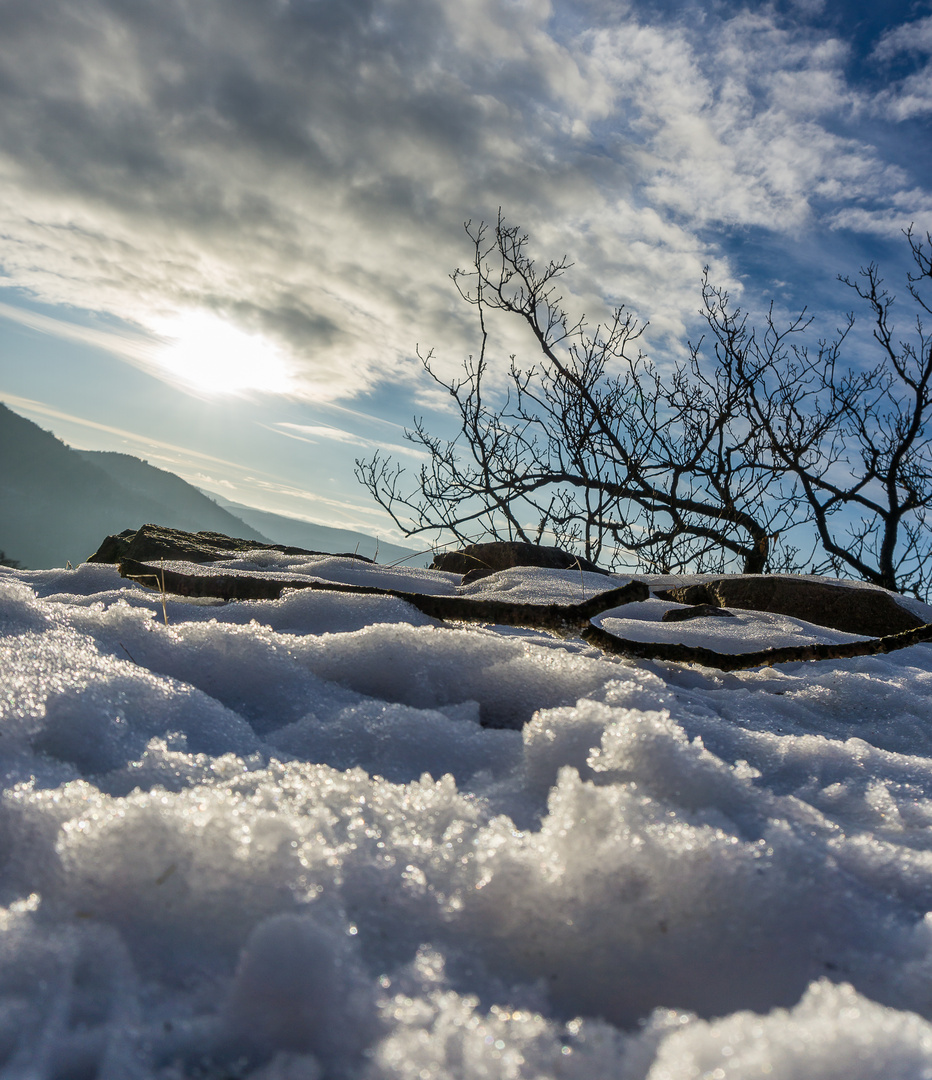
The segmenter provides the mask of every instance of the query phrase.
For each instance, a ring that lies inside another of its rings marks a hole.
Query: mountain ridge
[[[200,501],[180,508],[162,497],[158,483],[154,493],[127,485],[114,477],[111,464],[104,455],[75,450],[58,437],[0,403],[0,548],[8,559],[35,570],[80,563],[92,553],[106,536],[151,520],[191,531],[241,531],[244,539],[264,540],[264,536],[186,484]],[[173,476],[141,462],[142,468]],[[186,483],[175,476],[177,484]]]
[[[175,474],[123,452],[78,450],[0,402],[0,560],[15,562],[24,568],[45,569],[83,562],[107,536],[151,522],[189,532],[209,531],[263,543],[278,543],[315,550],[353,550],[355,545],[371,558],[378,542],[365,534],[310,523],[229,502],[195,487]],[[395,545],[379,546],[383,559],[405,558],[415,553]],[[259,519],[275,527],[275,532],[265,532],[254,521]],[[230,509],[240,505],[252,522]],[[299,533],[307,542],[299,543],[288,538]]]

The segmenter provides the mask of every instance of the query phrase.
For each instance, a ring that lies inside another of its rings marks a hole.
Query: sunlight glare
[[[248,333],[212,313],[204,311],[187,311],[161,320],[156,328],[163,343],[153,352],[153,359],[160,370],[179,384],[212,396],[233,395],[253,390],[271,393],[288,392],[292,383],[285,354],[280,348],[261,335]]]

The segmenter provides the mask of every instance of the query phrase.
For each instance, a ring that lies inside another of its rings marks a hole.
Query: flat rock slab
[[[268,578],[252,573],[226,573],[221,569],[192,566],[188,572],[177,560],[168,566],[125,559],[119,565],[120,575],[163,593],[189,597],[212,597],[225,600],[278,600],[286,589],[308,589],[348,594],[389,596],[407,601],[426,615],[443,620],[456,620],[529,627],[565,633],[578,632],[596,615],[616,607],[647,600],[650,594],[648,585],[636,579],[616,588],[600,593],[574,604],[545,603],[540,604],[478,599],[305,579]]]
[[[709,604],[698,604],[694,606],[669,609],[663,615],[661,621],[666,622],[679,622],[708,617],[720,617],[735,618],[732,613],[724,608]]]
[[[262,543],[251,540],[229,537],[223,534],[203,531],[195,534],[147,523],[136,530],[126,530],[120,534],[107,536],[95,553],[88,558],[87,562],[118,564],[128,559],[138,563],[161,559],[201,563],[213,562],[231,558],[248,551],[263,550],[298,555],[328,555],[333,553],[314,551],[283,545]],[[352,553],[341,553],[340,557],[352,558],[371,563],[371,559]]]
[[[879,589],[831,584],[785,575],[735,575],[696,584],[677,587],[653,593],[657,598],[685,604],[734,608],[782,614],[841,631],[875,638],[911,630],[923,625],[923,620],[897,602],[895,595]]]
[[[472,575],[469,580],[474,580],[486,573],[524,566],[554,569],[578,569],[607,575],[609,573],[583,557],[574,555],[562,549],[515,541],[502,541],[467,545],[460,550],[438,554],[431,564],[430,569]]]

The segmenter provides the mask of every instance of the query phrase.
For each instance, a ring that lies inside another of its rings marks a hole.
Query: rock
[[[704,617],[735,617],[733,613],[721,607],[709,604],[699,604],[691,607],[668,609],[661,617],[662,622],[679,622]]]
[[[284,545],[259,543],[255,541],[229,537],[219,533],[199,532],[195,534],[147,523],[136,530],[129,529],[117,535],[107,536],[96,551],[85,561],[118,564],[127,559],[140,562],[162,559],[203,563],[232,558],[246,551],[264,550],[297,555],[326,555],[332,553],[313,551]],[[338,556],[368,562],[373,561],[359,555],[346,553]]]
[[[574,555],[559,548],[514,541],[499,541],[468,545],[459,550],[436,555],[431,564],[430,569],[462,574],[478,571],[494,572],[520,566],[529,566],[556,569],[578,569],[607,575],[608,571],[604,570],[583,557]],[[477,574],[469,580],[477,579],[485,574]]]
[[[485,567],[479,568],[477,567],[465,573],[462,579],[462,584],[467,585],[492,575],[499,572],[491,568]]]
[[[845,632],[873,637],[899,633],[923,625],[922,620],[897,602],[895,594],[873,588],[832,584],[786,575],[734,575],[697,584],[672,588],[654,594],[657,598],[692,605],[707,605],[779,613]]]

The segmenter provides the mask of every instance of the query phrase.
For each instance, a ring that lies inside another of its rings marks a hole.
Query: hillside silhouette
[[[152,522],[192,532],[208,530],[268,543],[266,537],[175,475],[125,454],[77,451],[52,434],[0,403],[0,551],[26,568],[41,569],[80,563],[94,552],[106,535]]]
[[[0,561],[31,569],[42,569],[80,563],[94,552],[105,537],[149,522],[190,532],[211,531],[240,538],[333,552],[350,551],[384,562],[402,560],[425,566],[430,554],[411,560],[414,550],[381,542],[367,535],[263,511],[218,497],[219,502],[174,474],[131,455],[119,452],[78,450],[0,403]]]

